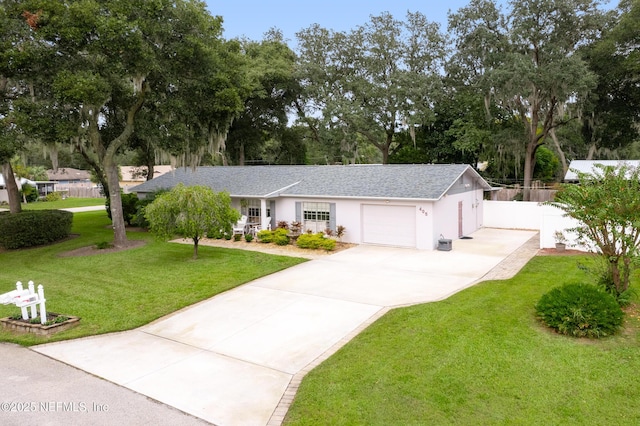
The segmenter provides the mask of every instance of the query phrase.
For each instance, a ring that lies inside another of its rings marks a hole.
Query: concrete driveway
[[[532,231],[483,229],[473,234],[471,239],[453,241],[453,251],[443,252],[369,246],[359,246],[264,277],[132,331],[35,346],[33,350],[108,380],[217,425],[263,425],[280,423],[303,375],[392,307],[441,300],[475,283],[536,234]]]

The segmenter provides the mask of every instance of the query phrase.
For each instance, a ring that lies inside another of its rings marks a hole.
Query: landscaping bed
[[[30,333],[42,336],[48,336],[68,329],[76,325],[81,318],[69,315],[65,315],[49,312],[47,315],[47,321],[44,325],[40,323],[39,318],[35,318],[38,322],[32,322],[32,319],[26,320],[20,318],[10,317],[0,318],[0,322],[3,328],[10,331],[18,333]]]

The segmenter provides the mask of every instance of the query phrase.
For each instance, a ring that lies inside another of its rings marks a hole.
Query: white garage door
[[[376,244],[406,247],[416,247],[416,219],[415,206],[366,205],[362,205],[362,212],[363,234],[363,242],[369,244]]]

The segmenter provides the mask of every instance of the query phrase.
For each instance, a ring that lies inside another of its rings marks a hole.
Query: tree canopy
[[[596,77],[577,52],[579,47],[596,39],[603,22],[603,14],[597,7],[599,2],[592,0],[534,0],[526,2],[510,1],[508,13],[504,14],[493,0],[472,0],[468,6],[450,15],[450,28],[456,38],[456,52],[452,58],[458,70],[464,70],[468,83],[483,93],[488,113],[492,104],[505,111],[514,121],[519,122],[523,132],[519,142],[524,148],[524,200],[528,202],[530,188],[536,161],[536,152],[545,142],[553,130],[565,124],[580,113],[580,104],[596,84]]]
[[[71,0],[63,2],[44,0],[7,0],[0,3],[0,158],[4,173],[12,176],[10,159],[20,152],[31,159],[35,143],[46,146],[54,169],[62,147],[72,147],[94,173],[111,199],[115,246],[125,241],[116,171],[122,156],[149,167],[151,177],[155,163],[194,166],[204,164],[275,164],[387,162],[445,162],[483,164],[483,176],[498,181],[524,182],[525,200],[533,178],[556,179],[577,158],[615,158],[639,146],[640,94],[638,86],[638,26],[639,0],[623,0],[616,10],[605,12],[597,0],[534,0],[530,2],[475,0],[449,15],[448,34],[421,13],[409,13],[401,20],[385,12],[349,31],[338,32],[315,25],[297,33],[297,51],[289,47],[275,28],[260,41],[222,39],[223,18],[212,16],[198,0]]]
[[[299,103],[298,112],[318,140],[321,130],[332,128],[338,129],[342,134],[340,144],[348,146],[343,150],[352,155],[351,162],[357,158],[357,137],[361,138],[374,146],[380,151],[383,163],[387,163],[398,133],[401,129],[410,129],[412,133],[415,126],[433,121],[432,106],[440,93],[441,81],[439,73],[443,64],[446,46],[445,38],[440,32],[438,24],[429,22],[422,13],[407,13],[406,21],[395,20],[388,12],[377,16],[372,16],[369,22],[349,32],[333,32],[315,25],[298,33],[299,51],[299,70],[303,92],[303,102]]]
[[[21,103],[14,103],[20,125],[25,133],[45,141],[50,138],[59,143],[73,144],[84,156],[108,191],[114,231],[114,246],[124,245],[126,239],[119,187],[117,155],[128,147],[136,128],[140,123],[138,138],[154,144],[155,148],[168,153],[176,164],[197,165],[205,152],[213,147],[225,135],[234,117],[242,108],[243,92],[243,67],[236,43],[228,43],[221,39],[221,18],[210,16],[202,2],[191,0],[158,0],[153,2],[142,0],[75,0],[59,2],[33,0],[14,3],[13,16],[28,31],[27,40],[39,40],[46,54],[32,59],[31,73],[24,78],[30,90],[30,98]]]

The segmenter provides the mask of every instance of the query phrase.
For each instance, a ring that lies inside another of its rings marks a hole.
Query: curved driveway
[[[453,250],[448,252],[416,250],[362,245],[267,276],[207,300],[132,331],[41,345],[31,349],[147,396],[217,425],[263,425],[280,423],[304,373],[391,307],[441,300],[475,283],[536,234],[532,231],[482,229],[473,234],[471,239],[453,241]]]

